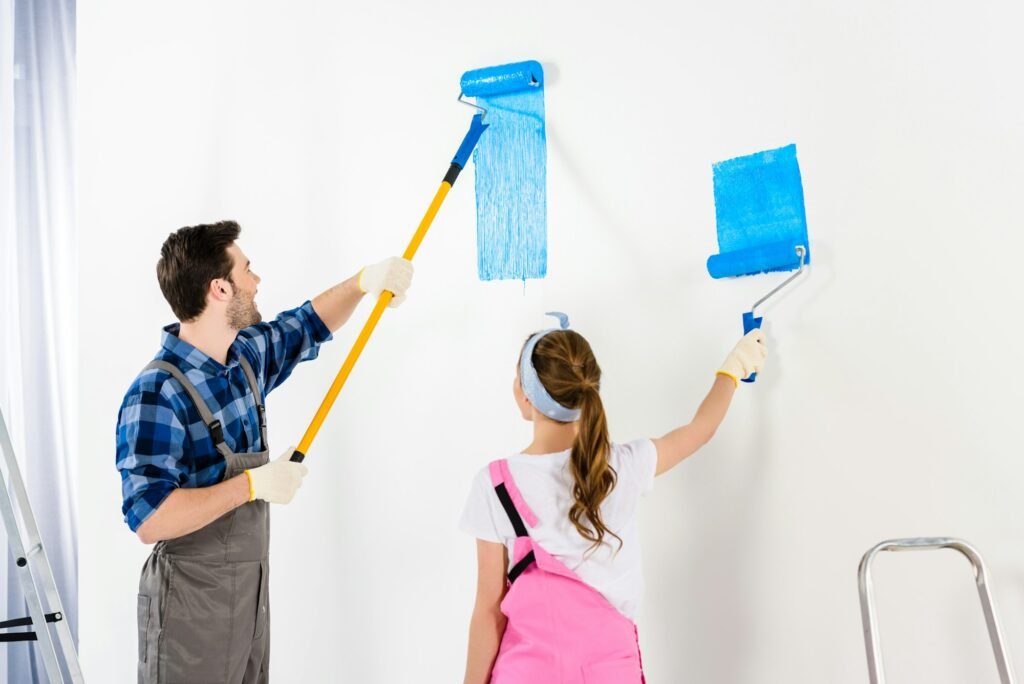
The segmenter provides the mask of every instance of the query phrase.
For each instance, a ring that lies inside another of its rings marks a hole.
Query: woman
[[[469,639],[465,684],[638,684],[644,681],[634,618],[638,609],[643,587],[634,514],[639,496],[652,489],[654,476],[666,472],[703,446],[713,435],[725,415],[739,380],[758,372],[766,356],[763,333],[756,329],[743,338],[729,355],[693,421],[659,438],[616,444],[610,442],[600,391],[601,370],[587,340],[569,328],[565,314],[558,315],[562,327],[532,334],[521,351],[513,392],[523,418],[533,423],[533,442],[520,453],[491,463],[477,475],[459,526],[478,539],[478,586]]]

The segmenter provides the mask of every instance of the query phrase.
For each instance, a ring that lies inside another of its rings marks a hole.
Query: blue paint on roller
[[[796,252],[796,245],[806,245],[805,239],[792,239],[784,241],[755,246],[709,257],[707,264],[708,270],[713,278],[718,278],[767,272],[799,269],[800,259]]]
[[[546,137],[544,103],[543,70],[539,63],[530,61],[465,72],[461,80],[463,94],[476,97],[478,105],[487,109],[485,121],[489,126],[487,135],[482,137],[473,154],[477,210],[478,270],[480,280],[544,278],[547,270],[546,181]]]
[[[809,264],[810,256],[802,185],[795,144],[713,164],[715,210],[720,254],[709,257],[707,264],[710,275],[715,278],[738,276],[777,271],[791,271],[799,268],[800,259],[795,250],[797,245],[803,245],[807,251],[805,259]]]
[[[540,63],[534,60],[515,63],[467,71],[463,75],[460,80],[461,91],[465,96],[473,97],[503,95],[522,90],[543,86],[543,69]]]

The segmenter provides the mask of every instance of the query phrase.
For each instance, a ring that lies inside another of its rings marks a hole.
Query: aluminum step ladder
[[[884,684],[885,680],[880,647],[878,626],[872,591],[871,564],[877,554],[884,551],[911,551],[945,549],[953,549],[964,555],[971,563],[1000,678],[1001,684],[1015,684],[1016,680],[1013,674],[1004,640],[994,609],[985,565],[978,551],[968,543],[959,539],[941,538],[912,538],[883,541],[867,551],[861,559],[858,574],[862,622],[871,684]]]
[[[0,621],[0,643],[33,641],[37,643],[48,680],[52,684],[65,683],[58,658],[58,647],[65,667],[73,684],[80,684],[84,682],[73,638],[61,604],[53,573],[44,548],[15,456],[11,439],[2,412],[0,412],[0,448],[2,452],[4,469],[0,471],[0,509],[19,581],[29,608],[30,617]],[[33,627],[32,631],[4,632],[12,627]],[[15,505],[20,515],[16,516]]]

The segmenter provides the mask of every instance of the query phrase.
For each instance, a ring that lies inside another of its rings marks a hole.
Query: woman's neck
[[[575,439],[577,431],[577,423],[558,423],[542,417],[538,417],[533,420],[534,428],[534,435],[532,443],[521,453],[532,455],[538,455],[562,452],[571,448]]]

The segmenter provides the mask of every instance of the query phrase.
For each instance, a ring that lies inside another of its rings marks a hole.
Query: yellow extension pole
[[[385,310],[393,297],[393,293],[386,291],[381,294],[355,342],[305,433],[297,448],[290,457],[291,461],[299,462],[303,461],[311,445]],[[470,127],[449,167],[448,171],[406,249],[402,257],[411,261],[416,253],[445,198],[468,161],[470,155],[488,124],[483,123],[483,114],[476,114],[472,119]]]
[[[292,461],[302,461],[366,345],[376,326],[393,296],[392,292],[386,291],[381,293],[368,319],[364,325],[316,413],[304,434],[295,453],[291,457]],[[403,258],[412,260],[424,238],[440,207],[452,186],[447,178],[441,184],[404,253]]]

